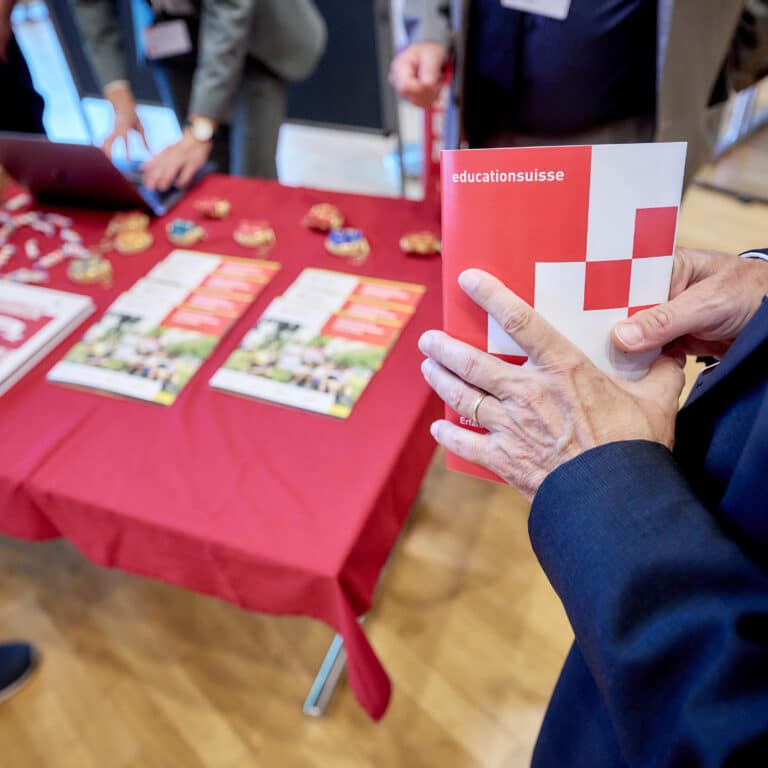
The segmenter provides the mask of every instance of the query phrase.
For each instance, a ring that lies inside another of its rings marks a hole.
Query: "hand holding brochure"
[[[577,346],[601,369],[630,380],[642,377],[659,351],[636,354],[620,353],[609,338],[614,324],[635,312],[667,300],[670,282],[687,145],[680,143],[641,144],[447,151],[443,153],[443,255],[444,325],[447,333],[512,363],[526,364],[525,351],[490,317],[461,291],[456,280],[463,270],[475,266],[496,276]],[[486,477],[489,473],[449,455],[449,467]],[[449,410],[446,417],[472,430],[479,427]]]

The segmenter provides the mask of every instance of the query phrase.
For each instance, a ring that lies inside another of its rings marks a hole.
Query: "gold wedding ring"
[[[480,406],[483,401],[488,395],[488,393],[481,393],[475,400],[472,407],[471,412],[471,420],[475,423],[479,425],[478,414],[478,410]]]

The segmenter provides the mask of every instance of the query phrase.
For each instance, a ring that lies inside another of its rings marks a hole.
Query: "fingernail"
[[[641,326],[636,323],[626,322],[628,323],[619,323],[615,328],[615,333],[618,339],[626,345],[631,347],[639,345],[643,340],[643,331]]]
[[[477,287],[480,278],[479,275],[478,270],[472,269],[468,269],[461,273],[458,278],[458,283],[463,290],[468,293],[472,292]]]
[[[437,440],[438,436],[438,431],[439,427],[438,422],[435,422],[430,425],[430,432],[433,437],[433,438]]]
[[[421,370],[423,374],[426,378],[432,366],[432,361],[428,358],[421,363]]]
[[[428,354],[431,342],[433,335],[433,331],[425,331],[421,336],[418,342],[418,346],[419,350],[425,354]]]

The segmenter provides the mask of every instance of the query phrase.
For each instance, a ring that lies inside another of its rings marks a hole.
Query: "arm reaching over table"
[[[147,162],[144,169],[144,183],[150,189],[166,190],[172,186],[186,187],[208,160],[213,148],[213,135],[230,111],[241,82],[254,22],[259,10],[259,3],[254,0],[204,0],[201,9],[199,50],[191,88],[188,123],[183,130],[181,139],[163,150]],[[206,134],[201,136],[196,128],[197,124],[205,126]]]
[[[144,129],[136,110],[136,102],[131,88],[125,63],[125,46],[124,31],[120,24],[116,6],[108,0],[72,0],[72,8],[75,14],[80,32],[95,73],[101,85],[104,97],[113,108],[113,126],[102,145],[103,152],[111,157],[113,146],[117,140],[125,144],[126,157],[129,157],[129,136],[132,131],[136,131],[145,147],[149,148]]]
[[[146,133],[137,112],[137,105],[130,86],[127,82],[114,82],[104,88],[104,95],[113,107],[113,124],[112,129],[102,144],[102,149],[107,156],[111,157],[114,143],[119,140],[123,142],[125,148],[126,158],[130,159],[129,138],[131,132],[136,131],[145,147],[149,149]]]
[[[211,139],[199,139],[195,137],[191,129],[187,127],[182,133],[181,139],[165,148],[146,162],[144,166],[143,175],[144,184],[149,189],[156,189],[164,191],[175,185],[180,188],[188,186],[196,175],[209,159],[213,145]]]

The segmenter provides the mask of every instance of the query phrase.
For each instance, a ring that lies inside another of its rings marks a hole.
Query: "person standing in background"
[[[5,107],[0,112],[0,130],[28,133],[45,133],[43,122],[44,101],[34,88],[29,70],[13,33],[11,15],[16,0],[0,0],[0,101]],[[38,665],[40,657],[38,650],[28,642],[0,642],[0,704],[15,693],[27,682]],[[0,166],[0,201],[2,198],[2,190],[5,173]]]
[[[684,140],[689,143],[687,178],[708,158],[718,128],[721,104],[728,96],[728,56],[744,6],[744,0],[702,0],[694,4],[676,0],[579,0],[539,3],[540,7],[557,5],[568,13],[563,20],[520,10],[537,4],[510,0],[405,0],[405,15],[412,43],[392,61],[390,80],[400,95],[422,108],[432,104],[440,92],[444,67],[453,60],[454,74],[445,131],[446,147],[457,148],[464,139],[472,147],[518,146]]]
[[[221,171],[237,175],[277,178],[276,153],[279,131],[286,112],[286,82],[303,79],[312,73],[325,47],[326,35],[324,20],[311,0],[234,0],[225,4],[214,0],[152,0],[154,23],[145,34],[145,47],[162,100],[174,110],[183,128],[182,138],[146,163],[143,178],[147,187],[165,190],[174,183],[184,187],[209,159],[216,163]],[[124,33],[110,0],[72,0],[79,26],[104,92],[115,112],[114,126],[103,147],[109,154],[115,140],[126,141],[130,131],[137,131],[146,144],[143,127],[136,111],[136,102],[126,75],[123,38]]]

